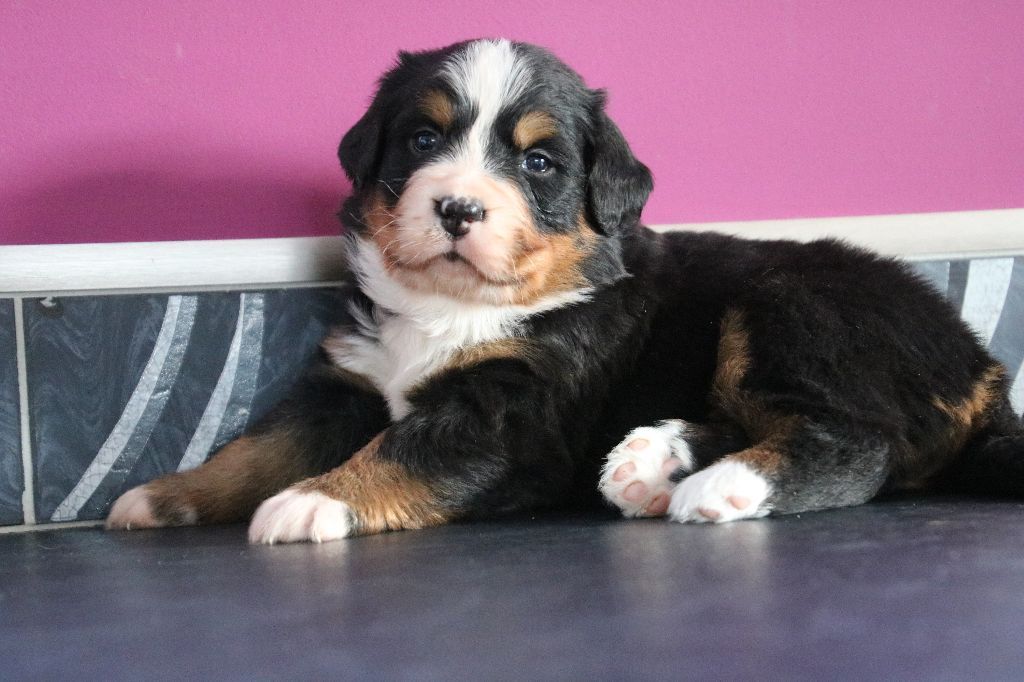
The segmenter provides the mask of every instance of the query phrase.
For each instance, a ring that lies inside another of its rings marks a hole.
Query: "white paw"
[[[601,474],[599,489],[605,498],[620,509],[625,517],[664,515],[668,507],[670,493],[676,485],[669,478],[678,469],[692,470],[693,458],[684,438],[685,425],[678,420],[663,421],[655,426],[637,428],[628,434],[624,440],[609,453]]]
[[[119,529],[125,530],[160,527],[166,525],[156,519],[153,513],[146,486],[138,486],[122,494],[111,507],[105,525],[108,530]]]
[[[256,511],[250,525],[248,535],[249,542],[255,544],[273,544],[281,542],[291,542],[310,541],[318,543],[344,538],[350,534],[352,529],[351,512],[347,504],[319,492],[310,492],[293,489],[288,489],[263,502]]]
[[[771,511],[765,503],[771,492],[771,487],[767,480],[748,466],[740,462],[726,459],[687,477],[678,485],[672,495],[668,511],[670,518],[680,522],[712,522],[719,523],[741,519],[765,516]]]

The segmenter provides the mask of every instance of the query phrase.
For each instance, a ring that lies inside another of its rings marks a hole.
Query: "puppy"
[[[340,142],[339,159],[355,190],[341,211],[353,281],[348,302],[352,322],[327,336],[321,358],[278,408],[198,469],[161,478],[124,494],[109,512],[108,528],[134,528],[252,520],[248,537],[255,543],[321,541],[555,506],[586,504],[601,495],[629,516],[663,516],[685,522],[723,521],[860,504],[884,490],[939,485],[1010,494],[1024,493],[1024,429],[1008,404],[1006,371],[990,357],[941,297],[900,263],[827,240],[808,244],[746,241],[716,234],[655,234],[638,223],[653,180],[604,111],[604,93],[588,89],[577,74],[541,48],[499,40],[480,40],[398,57],[368,110]]]

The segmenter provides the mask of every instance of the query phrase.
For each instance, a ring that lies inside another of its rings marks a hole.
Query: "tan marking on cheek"
[[[363,223],[367,230],[368,236],[376,245],[380,251],[386,267],[390,270],[401,265],[397,253],[399,241],[399,223],[394,212],[387,205],[382,195],[378,192],[367,199],[363,209]]]
[[[354,515],[355,534],[372,534],[390,530],[415,529],[444,524],[450,517],[450,512],[443,507],[426,482],[415,478],[399,463],[382,459],[378,454],[386,431],[382,432],[344,464],[322,476],[305,481],[296,487],[303,490],[321,492],[348,505]]]
[[[1005,372],[1002,366],[994,365],[986,370],[973,386],[970,395],[954,403],[945,400],[938,396],[934,397],[932,401],[933,405],[950,419],[952,426],[949,436],[953,450],[959,452],[971,435],[986,424],[990,417],[989,408],[999,394],[999,387],[1004,378]]]
[[[585,285],[580,269],[584,255],[581,245],[575,235],[555,235],[547,238],[548,263],[543,282],[538,287],[543,289],[543,293],[552,293]]]
[[[513,256],[516,269],[521,277],[523,284],[516,293],[513,302],[520,304],[531,303],[547,295],[585,287],[588,283],[582,272],[582,266],[588,254],[592,252],[596,239],[596,233],[585,227],[585,219],[581,217],[577,233],[547,235],[540,233],[532,221],[524,225],[518,238],[517,253]]]
[[[442,130],[449,128],[454,121],[455,116],[454,105],[448,96],[439,90],[429,90],[420,97],[419,107],[421,111]]]
[[[554,118],[545,112],[532,111],[523,115],[517,122],[513,132],[513,141],[519,149],[526,150],[543,140],[554,137],[558,132],[557,124]]]

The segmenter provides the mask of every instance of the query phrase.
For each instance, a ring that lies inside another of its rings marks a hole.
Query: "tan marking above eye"
[[[454,105],[450,98],[440,90],[429,90],[421,96],[419,104],[420,110],[438,126],[442,129],[446,129],[453,123],[455,116]]]
[[[548,113],[537,111],[532,111],[523,115],[517,122],[513,132],[513,141],[518,148],[524,150],[529,148],[541,141],[555,136],[558,132],[557,121]]]

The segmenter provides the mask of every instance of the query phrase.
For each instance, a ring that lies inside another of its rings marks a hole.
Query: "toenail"
[[[721,516],[720,512],[712,509],[698,508],[698,513],[710,520],[718,520]]]
[[[623,496],[627,501],[636,502],[643,498],[647,493],[647,487],[643,482],[635,481],[626,487],[623,492]]]
[[[663,493],[656,496],[646,508],[645,513],[650,516],[661,516],[666,513],[669,505],[669,496]]]
[[[729,502],[734,508],[742,510],[749,506],[752,501],[748,498],[740,496],[731,496],[727,498]]]
[[[636,473],[636,465],[632,462],[626,462],[616,469],[612,477],[614,481],[622,481]]]
[[[627,444],[627,447],[632,450],[638,450],[646,448],[650,443],[648,439],[642,438],[638,438],[631,441]]]

